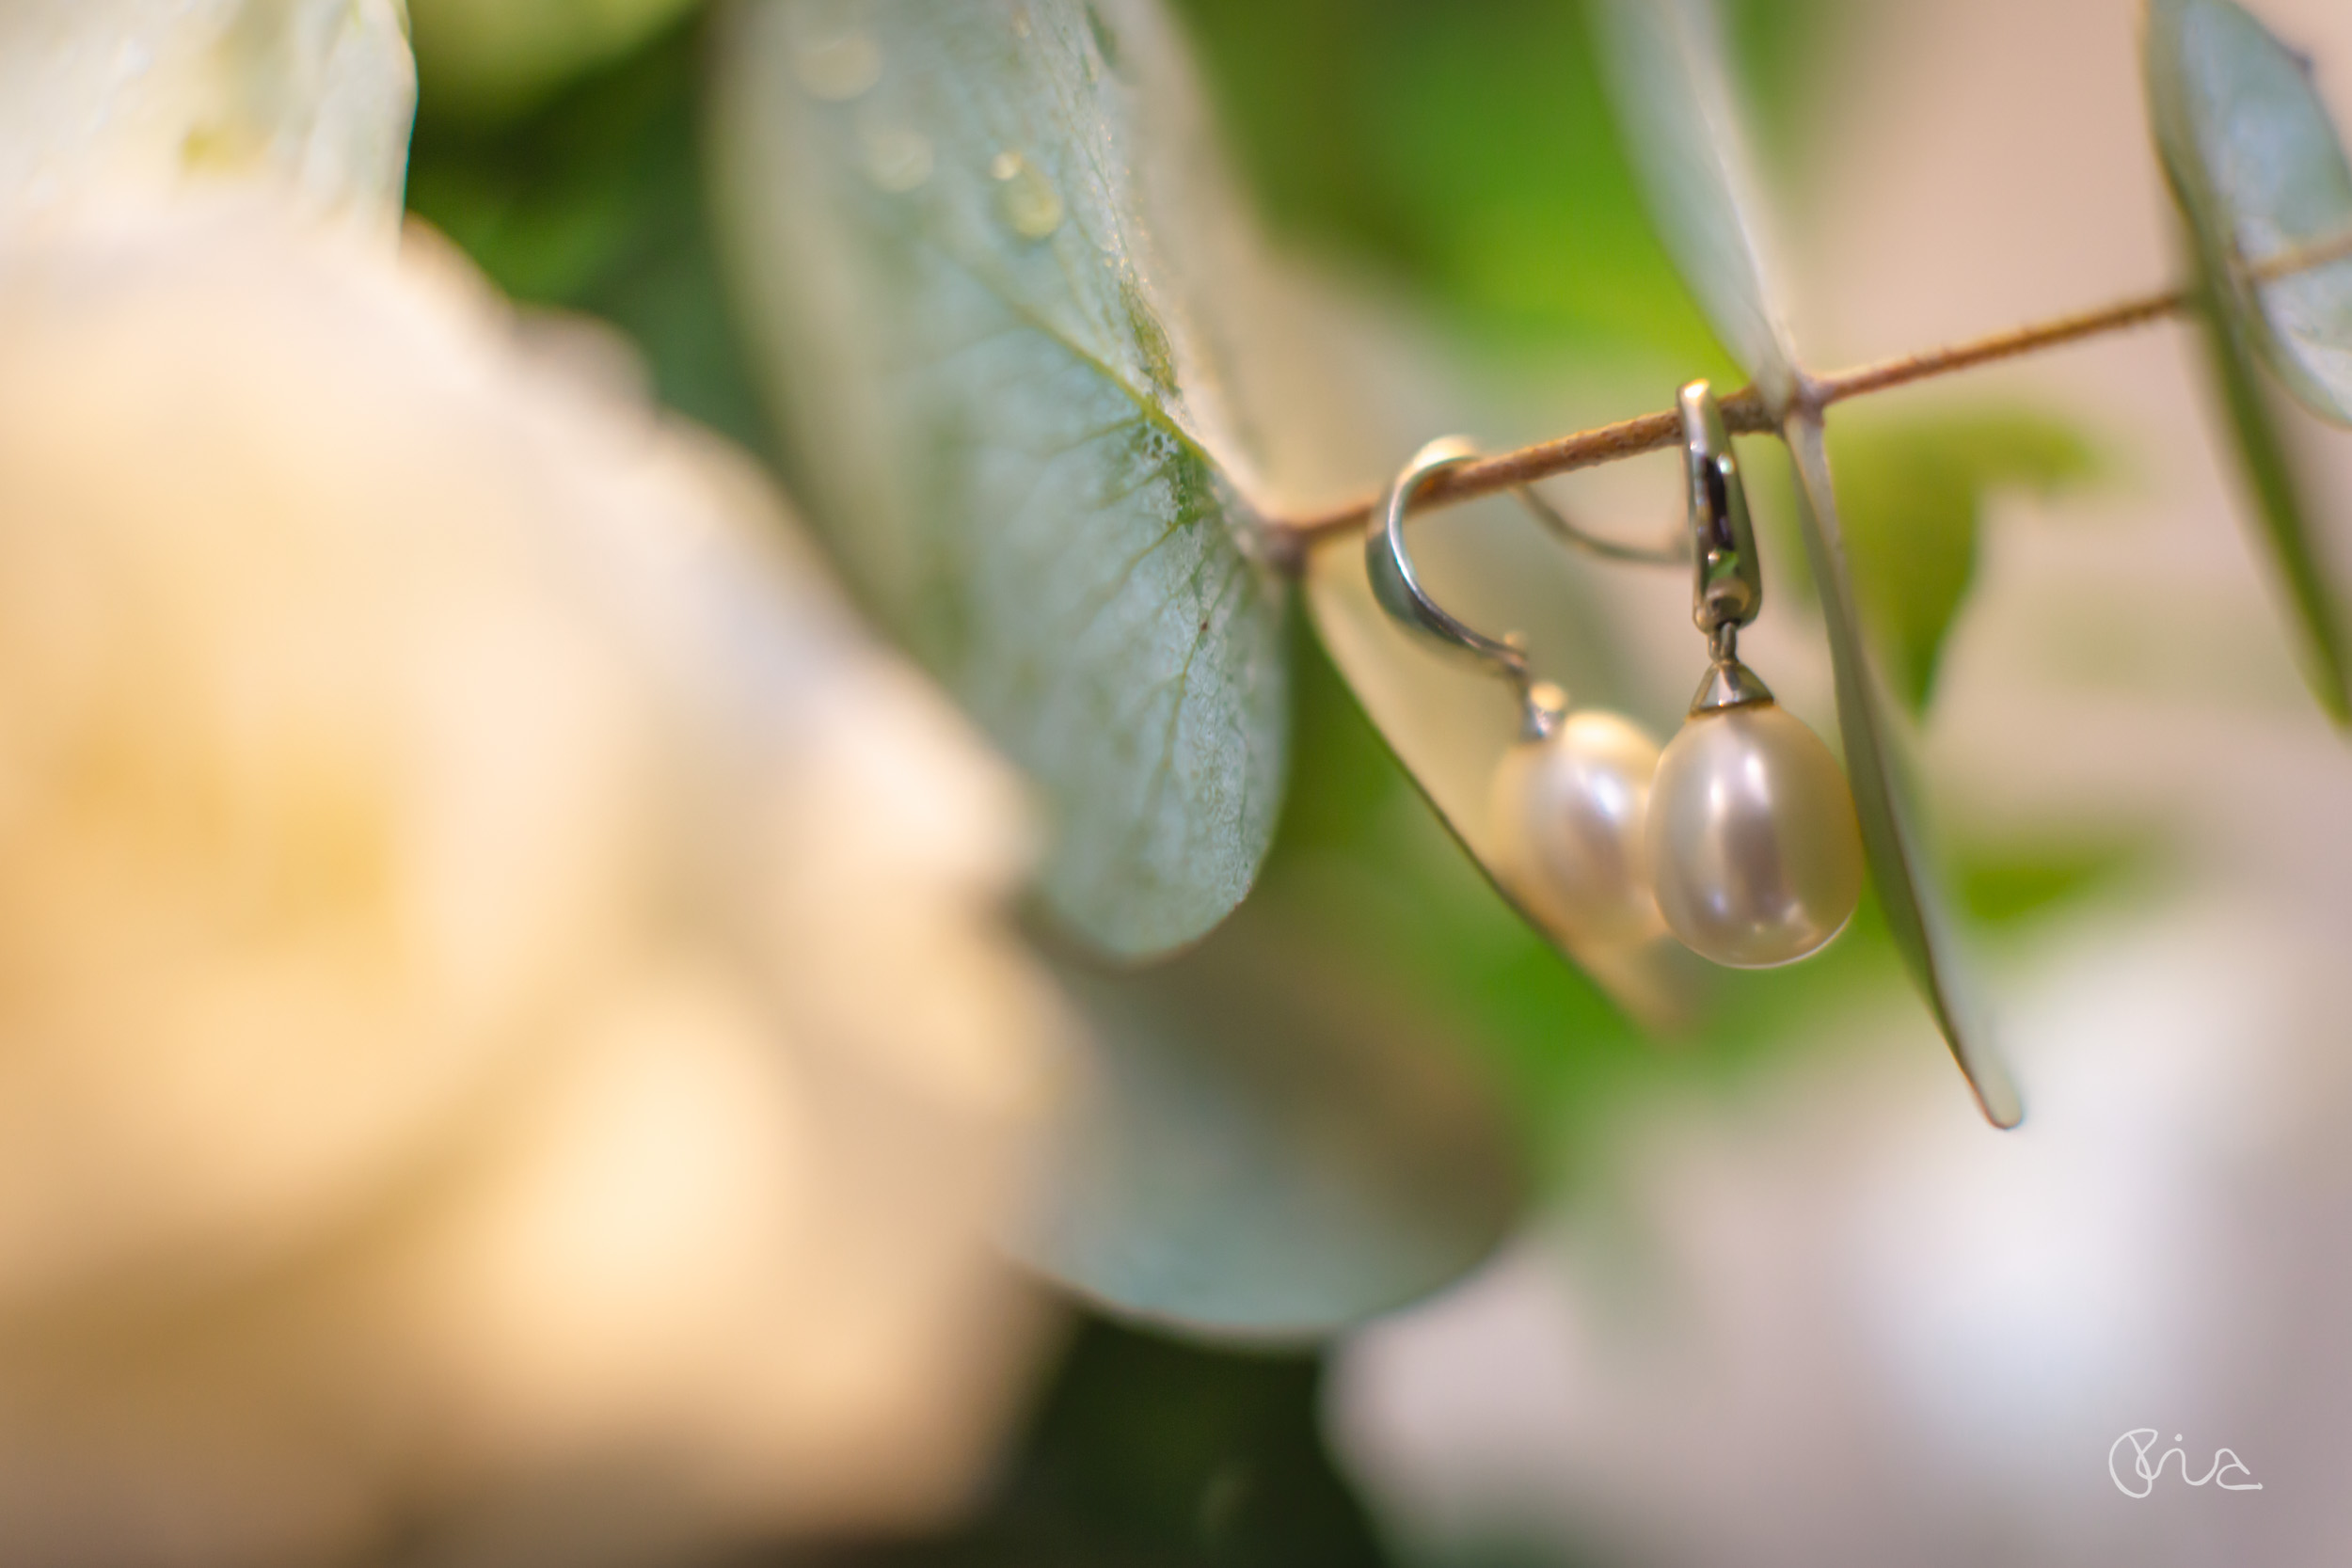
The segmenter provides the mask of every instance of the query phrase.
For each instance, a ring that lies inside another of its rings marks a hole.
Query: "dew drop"
[[[831,33],[818,33],[803,39],[793,52],[794,71],[809,94],[824,102],[841,103],[856,99],[871,88],[881,77],[883,56],[870,33],[858,29]]]
[[[914,191],[927,182],[933,171],[934,156],[930,142],[921,134],[904,126],[868,119],[860,122],[860,136],[863,143],[865,171],[873,184],[885,192],[899,194]]]
[[[1066,213],[1062,198],[1051,181],[1021,153],[1009,150],[1000,152],[991,164],[990,174],[998,182],[997,204],[1004,221],[1020,236],[1032,241],[1046,239],[1061,226]]]

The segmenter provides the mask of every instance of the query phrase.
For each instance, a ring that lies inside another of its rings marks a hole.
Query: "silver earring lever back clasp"
[[[1763,605],[1763,578],[1747,496],[1721,407],[1708,382],[1699,379],[1681,388],[1677,401],[1683,425],[1694,574],[1693,619],[1709,642],[1710,669],[1692,705],[1693,714],[1772,700],[1769,689],[1737,657],[1738,631],[1756,619]]]
[[[1533,678],[1522,640],[1515,632],[1498,640],[1476,630],[1438,604],[1423,586],[1405,541],[1406,517],[1418,492],[1437,475],[1476,460],[1480,453],[1465,438],[1448,436],[1426,444],[1402,468],[1372,515],[1366,533],[1366,567],[1376,601],[1391,617],[1434,642],[1479,661],[1511,683],[1522,704],[1524,734],[1533,738],[1549,734],[1566,716],[1567,697],[1558,686]]]
[[[1759,614],[1763,600],[1763,584],[1746,492],[1721,408],[1708,382],[1699,379],[1681,388],[1678,402],[1683,426],[1689,484],[1689,512],[1695,570],[1693,615],[1701,630],[1711,635],[1724,626],[1746,626]]]

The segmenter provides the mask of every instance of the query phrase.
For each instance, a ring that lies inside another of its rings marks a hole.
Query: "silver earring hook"
[[[1422,583],[1405,542],[1405,521],[1411,503],[1421,489],[1438,474],[1476,460],[1479,451],[1462,436],[1448,436],[1427,443],[1400,471],[1371,517],[1366,535],[1366,566],[1375,599],[1392,619],[1438,644],[1474,658],[1509,681],[1521,699],[1524,733],[1533,739],[1549,734],[1565,714],[1568,700],[1560,687],[1533,679],[1522,640],[1516,632],[1498,640],[1479,632],[1437,604]]]
[[[1694,566],[1693,619],[1709,641],[1710,670],[1692,705],[1692,714],[1772,700],[1770,689],[1737,658],[1737,633],[1759,614],[1765,591],[1747,496],[1725,423],[1708,382],[1698,380],[1682,387],[1677,400],[1683,425],[1689,491],[1689,514]]]

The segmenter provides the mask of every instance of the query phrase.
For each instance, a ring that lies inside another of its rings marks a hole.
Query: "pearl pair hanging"
[[[1682,730],[1663,751],[1634,722],[1608,711],[1573,708],[1561,687],[1534,677],[1519,637],[1487,638],[1440,608],[1423,589],[1405,544],[1404,520],[1415,496],[1436,475],[1476,459],[1476,451],[1458,437],[1431,442],[1405,467],[1372,519],[1365,550],[1375,598],[1400,624],[1475,658],[1511,683],[1521,704],[1521,736],[1498,768],[1489,802],[1497,875],[1533,914],[1576,944],[1630,946],[1669,931],[1698,955],[1732,968],[1772,968],[1816,953],[1844,927],[1858,902],[1864,865],[1856,815],[1843,771],[1817,735],[1776,705],[1768,688],[1737,657],[1737,635],[1762,609],[1763,586],[1744,487],[1716,400],[1703,380],[1681,390],[1696,619],[1711,660]],[[1613,545],[1585,534],[1527,490],[1518,494],[1552,530],[1583,548],[1620,560],[1679,562],[1685,556]]]

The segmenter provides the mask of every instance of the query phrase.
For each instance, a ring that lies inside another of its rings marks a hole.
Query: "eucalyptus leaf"
[[[2314,695],[2338,724],[2352,724],[2352,635],[2348,635],[2344,603],[2328,583],[2315,544],[2320,531],[2305,483],[2280,423],[2283,408],[2274,408],[2272,394],[2236,331],[2230,325],[2209,286],[2204,290],[2203,334],[2208,361],[2242,473],[2262,523],[2263,532],[2309,643],[2304,667]]]
[[[1891,420],[1846,414],[1830,431],[1828,443],[1837,476],[1843,534],[1857,591],[1894,689],[1914,712],[1923,711],[1931,696],[1943,647],[1975,578],[1981,515],[1991,493],[2007,488],[2052,489],[2085,478],[2095,466],[2090,449],[2068,426],[2030,413],[1995,409],[1951,411]]]
[[[2332,422],[2352,425],[2352,167],[2305,58],[2283,43],[2234,0],[2150,0],[2146,17],[2145,69],[2155,135],[2170,182],[2231,324],[2305,406]]]
[[[1317,1338],[1402,1305],[1453,1281],[1487,1255],[1508,1230],[1524,1198],[1513,1131],[1459,1048],[1353,955],[1323,949],[1267,900],[1254,899],[1199,948],[1161,967],[1120,975],[1066,960],[1057,972],[1097,1039],[1091,1073],[1062,1123],[1048,1162],[1049,1208],[1016,1249],[1039,1268],[1104,1306],[1198,1333],[1265,1341]]]
[[[1896,943],[1989,1119],[1997,1127],[2014,1127],[2024,1112],[2009,1072],[1968,1005],[1954,930],[1921,811],[1909,777],[1901,722],[1872,667],[1845,548],[1821,423],[1818,417],[1799,414],[1789,419],[1784,431],[1796,466],[1798,514],[1827,625],[1835,670],[1841,734],[1872,878]]]
[[[728,259],[755,331],[755,357],[774,400],[790,478],[866,602],[927,664],[1040,787],[1050,831],[1041,892],[1062,927],[1107,955],[1158,957],[1202,936],[1242,899],[1269,844],[1284,779],[1287,721],[1283,584],[1248,554],[1256,442],[1223,368],[1241,331],[1222,310],[1246,286],[1215,248],[1231,226],[1178,40],[1150,0],[758,1],[739,7],[721,46],[716,157]]]
[[[1800,373],[1761,227],[1753,162],[1734,103],[1721,21],[1713,0],[1592,0],[1608,85],[1623,137],[1661,237],[1724,347],[1756,382],[1775,415],[1786,409],[1797,394]]]

